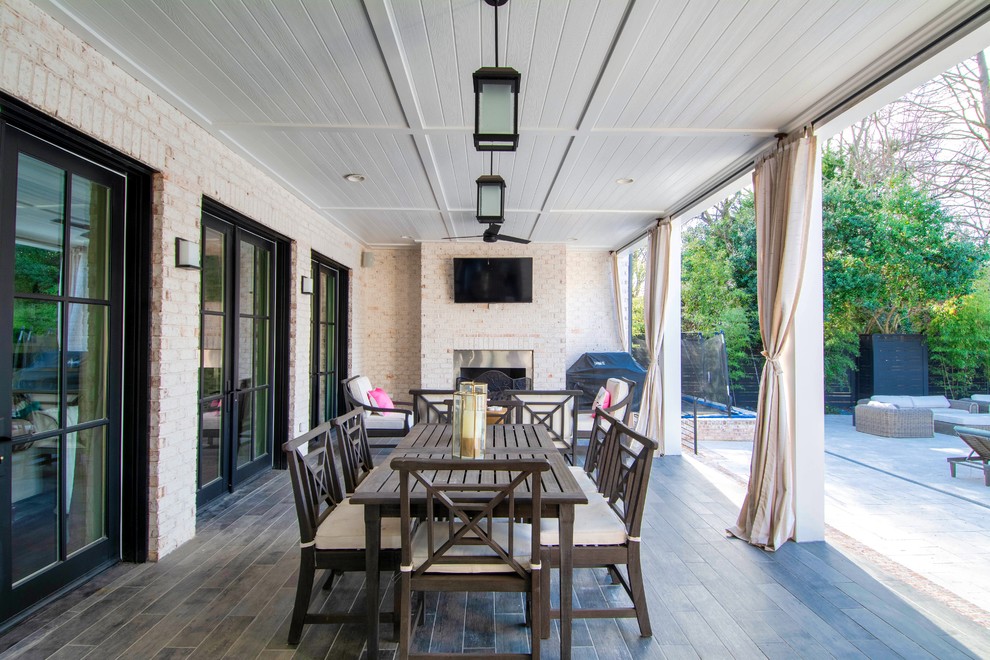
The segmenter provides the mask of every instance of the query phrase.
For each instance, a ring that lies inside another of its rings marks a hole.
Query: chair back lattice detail
[[[577,399],[582,393],[576,390],[513,390],[505,393],[509,399],[520,401],[519,422],[526,424],[538,424],[546,427],[552,439],[569,445],[573,444],[573,436],[577,427]]]
[[[639,538],[642,524],[649,481],[654,455],[658,447],[658,442],[638,433],[604,413],[611,425],[602,445],[598,459],[598,480],[599,490],[615,513],[623,520],[628,537]]]
[[[466,469],[465,461],[458,459],[430,459],[397,457],[391,461],[391,467],[400,475],[402,566],[411,568],[414,579],[444,566],[450,573],[458,565],[491,565],[491,572],[511,572],[525,578],[530,571],[517,560],[522,556],[528,556],[532,565],[538,564],[540,548],[539,522],[542,490],[541,475],[550,468],[546,460],[486,459],[469,462],[471,468],[492,479],[493,483],[476,483],[453,484],[433,480],[436,474]],[[416,566],[412,566],[413,558],[411,490],[425,494],[425,519],[431,522],[445,517],[446,523],[425,524],[427,539],[427,556]],[[517,520],[521,511],[517,510],[516,492],[526,492],[529,496],[526,507],[531,546],[525,554],[515,547]],[[498,538],[494,532],[497,525],[508,533]],[[458,555],[457,548],[471,547],[473,552]],[[438,535],[435,530],[446,527],[446,534]]]
[[[414,389],[409,391],[412,399],[416,423],[441,424],[451,423],[451,403],[454,390],[436,389]]]
[[[598,485],[598,492],[603,492],[600,464],[604,448],[607,444],[611,446],[611,439],[617,432],[616,419],[602,409],[596,413],[589,437],[589,442],[584,464],[585,473]]]
[[[364,421],[365,417],[362,410],[356,409],[350,412],[333,419],[331,422],[336,434],[337,442],[343,474],[345,493],[352,493],[374,467],[374,465]]]
[[[341,483],[335,467],[332,447],[330,442],[331,422],[328,421],[283,445],[283,450],[287,457],[302,545],[313,543],[320,524],[344,499]]]

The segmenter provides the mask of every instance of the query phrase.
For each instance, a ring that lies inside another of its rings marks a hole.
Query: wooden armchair
[[[377,407],[370,400],[368,394],[374,388],[369,378],[365,376],[355,376],[342,381],[345,404],[349,412],[360,407],[365,411],[365,428],[369,437],[400,437],[406,435],[411,427],[413,414],[412,402],[395,402],[395,408],[391,409]]]
[[[493,482],[484,484],[442,484],[432,482],[437,471],[463,470],[464,462],[458,459],[400,457],[392,459],[390,466],[400,475],[402,553],[400,594],[399,658],[410,658],[412,642],[411,593],[431,591],[525,592],[529,597],[531,623],[531,654],[498,654],[500,658],[539,657],[542,601],[541,595],[540,522],[542,487],[541,474],[550,468],[546,460],[490,459],[471,461],[471,467],[492,476]],[[425,521],[416,528],[411,493],[413,488],[425,495],[425,503],[415,502]],[[424,654],[414,657],[459,657],[455,654]],[[528,496],[525,505],[517,506],[517,493]],[[517,522],[520,517],[528,518],[532,523]]]
[[[652,635],[644,587],[641,560],[640,536],[652,463],[657,444],[654,440],[638,434],[605,413],[600,413],[599,428],[609,427],[601,437],[601,446],[595,453],[596,488],[602,494],[594,497],[589,492],[589,505],[576,508],[573,541],[573,568],[605,568],[623,587],[632,603],[632,607],[618,606],[602,608],[574,608],[574,618],[637,618],[642,637]],[[560,567],[559,533],[556,520],[544,520],[543,525],[543,565]],[[549,637],[549,619],[560,615],[558,610],[550,608],[549,571],[543,571],[543,586],[545,614],[543,621],[543,638]],[[617,569],[622,565],[626,566],[626,576]]]
[[[583,393],[579,390],[512,390],[505,393],[508,400],[519,402],[518,422],[526,424],[541,424],[547,428],[555,444],[571,464],[575,464],[577,420],[577,399]]]
[[[287,641],[292,644],[299,643],[305,623],[364,623],[365,613],[318,613],[309,611],[317,569],[325,570],[324,589],[331,588],[334,576],[347,571],[364,572],[366,568],[364,508],[352,504],[343,494],[335,467],[332,446],[330,442],[331,422],[326,423],[284,444],[283,450],[287,457],[300,533],[300,562],[295,601]],[[385,518],[382,523],[379,567],[383,570],[398,569],[401,543],[398,520]],[[382,615],[382,621],[395,620],[391,612]]]
[[[449,423],[451,418],[451,399],[455,390],[437,389],[413,389],[409,391],[411,396],[415,423]]]

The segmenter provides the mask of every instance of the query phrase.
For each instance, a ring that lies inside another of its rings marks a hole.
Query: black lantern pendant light
[[[504,219],[504,201],[505,181],[499,175],[485,175],[477,178],[477,220],[482,223],[502,223]]]
[[[495,67],[482,67],[473,74],[475,101],[475,119],[474,142],[477,151],[515,151],[518,145],[518,96],[521,78],[520,73],[511,67],[498,67],[498,7],[505,4],[509,0],[482,0],[487,4],[495,8]]]
[[[477,179],[477,208],[476,217],[480,223],[502,223],[504,219],[504,197],[506,184],[502,176],[491,174],[483,175]],[[493,168],[490,162],[490,173]]]

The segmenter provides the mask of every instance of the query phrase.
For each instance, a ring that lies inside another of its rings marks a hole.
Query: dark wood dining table
[[[560,621],[561,657],[566,659],[571,657],[572,623],[572,554],[574,506],[589,501],[544,426],[524,424],[499,424],[486,427],[487,444],[484,457],[498,459],[546,457],[551,469],[543,474],[541,517],[558,519],[560,532]],[[388,461],[397,456],[448,458],[452,456],[452,427],[448,424],[416,424],[400,442],[387,459],[382,461],[360,484],[350,498],[352,503],[365,506],[366,536],[367,648],[369,659],[378,657],[379,603],[380,578],[378,567],[381,521],[382,517],[399,517],[400,492],[398,474],[389,468]],[[471,469],[471,459],[464,459],[464,471],[452,472],[447,476],[454,483],[477,482],[485,476]]]

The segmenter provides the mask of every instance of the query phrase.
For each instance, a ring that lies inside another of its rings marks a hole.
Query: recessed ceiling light
[[[361,174],[355,173],[345,174],[344,177],[348,182],[360,183],[366,181],[366,176]]]
[[[403,235],[399,237],[407,240],[412,240],[412,237],[408,235]]]
[[[632,184],[635,180],[632,178],[618,178],[620,179],[616,179],[616,183],[622,185]]]

